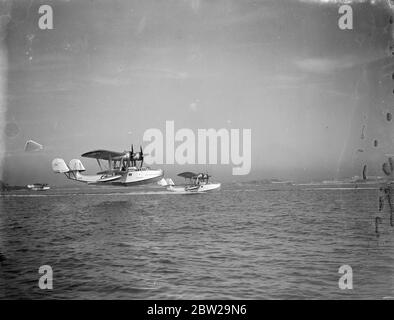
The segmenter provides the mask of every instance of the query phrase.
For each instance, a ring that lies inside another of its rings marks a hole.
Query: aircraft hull
[[[163,170],[145,170],[147,171],[142,171],[132,172],[132,174],[130,177],[130,173],[125,177],[119,180],[113,182],[110,184],[115,185],[130,186],[147,184],[156,182],[162,179],[162,178],[164,174]]]
[[[163,170],[142,170],[140,171],[130,171],[126,174],[120,178],[114,181],[91,183],[90,184],[104,185],[125,186],[131,186],[147,184],[155,182],[161,180],[164,174]]]

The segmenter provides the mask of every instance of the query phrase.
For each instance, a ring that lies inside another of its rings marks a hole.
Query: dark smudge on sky
[[[354,30],[339,30],[338,25],[338,4],[315,1],[165,1],[52,1],[54,12],[54,30],[41,31],[37,25],[39,1],[17,1],[12,3],[5,41],[8,52],[7,128],[18,126],[18,134],[6,134],[6,152],[3,176],[9,183],[25,183],[43,176],[51,183],[64,184],[63,178],[52,175],[49,162],[57,155],[69,160],[86,151],[97,148],[123,150],[132,143],[141,144],[144,130],[151,128],[164,129],[165,120],[174,120],[176,128],[252,128],[252,173],[246,177],[231,177],[231,167],[207,166],[221,179],[278,177],[300,179],[336,178],[358,174],[366,162],[371,175],[380,173],[384,154],[392,151],[393,139],[391,117],[393,83],[391,77],[393,66],[389,51],[392,35],[390,12],[385,1],[353,4]],[[20,156],[27,139],[35,139],[46,146],[46,151],[31,158]],[[164,166],[170,175],[185,169]],[[95,170],[94,163],[88,163],[88,169]]]

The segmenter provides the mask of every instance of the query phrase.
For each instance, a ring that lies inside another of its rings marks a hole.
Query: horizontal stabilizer
[[[72,159],[69,163],[69,167],[71,171],[84,171],[86,170],[83,165],[81,161],[78,159]]]
[[[70,171],[63,159],[57,158],[52,161],[52,170],[56,173],[65,173]]]

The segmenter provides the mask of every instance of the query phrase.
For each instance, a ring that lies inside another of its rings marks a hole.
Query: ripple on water
[[[378,238],[375,233],[375,226],[372,220],[376,213],[376,190],[320,189],[308,186],[280,186],[269,189],[263,186],[238,185],[236,191],[225,187],[218,193],[192,197],[176,196],[152,189],[131,191],[127,189],[60,189],[41,195],[20,192],[1,196],[2,212],[0,263],[5,282],[0,283],[0,291],[10,298],[22,298],[147,299],[273,299],[366,298],[391,299],[393,295],[394,229],[387,224],[388,218],[384,214]],[[53,266],[55,289],[45,295],[36,288],[38,269],[43,263]],[[345,294],[338,288],[338,267],[344,264],[352,265],[354,273],[355,289]]]

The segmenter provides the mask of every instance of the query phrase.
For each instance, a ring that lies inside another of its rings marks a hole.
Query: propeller
[[[132,154],[132,158],[134,162],[139,161],[141,161],[141,166],[142,168],[144,156],[142,148],[142,146],[140,146],[140,151],[136,153],[134,153]]]
[[[125,150],[122,155],[118,157],[114,157],[113,160],[117,160],[122,161],[122,163],[123,165],[126,160],[127,162],[127,168],[130,167],[130,163],[132,166],[136,166],[136,161],[141,161],[141,166],[142,168],[144,158],[143,149],[142,151],[142,146],[140,146],[140,151],[135,153],[134,152],[134,147],[132,143],[130,151]]]
[[[212,176],[207,173],[203,173],[202,175],[202,179],[206,180],[207,184],[209,182],[209,178],[212,177]]]
[[[131,150],[132,151],[128,152],[128,168],[130,165],[130,160],[134,159],[133,158],[134,153],[133,144],[131,144]],[[134,163],[132,161],[132,163],[134,167]]]
[[[127,168],[130,167],[130,161],[132,160],[133,154],[133,145],[131,145],[131,151],[129,151],[125,150],[122,155],[118,157],[114,157],[113,160],[117,160],[121,161],[121,164],[124,165],[126,161],[127,163]]]
[[[125,150],[125,158],[126,158],[128,162],[128,166],[130,166],[130,161],[133,166],[136,166],[136,161],[141,161],[141,166],[142,168],[144,158],[143,149],[142,151],[142,146],[140,146],[140,151],[135,153],[134,150],[133,143],[131,146],[131,150],[127,152]]]
[[[138,156],[141,162],[141,168],[143,165],[144,156],[142,147],[140,144],[140,153],[139,151]]]

